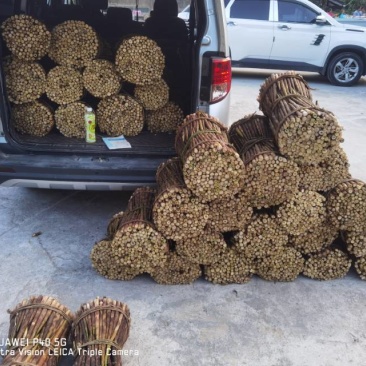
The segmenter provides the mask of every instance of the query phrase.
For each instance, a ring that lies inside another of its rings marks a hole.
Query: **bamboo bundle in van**
[[[184,116],[183,112],[180,107],[176,104],[171,101],[165,105],[161,108],[154,111],[148,111],[146,114],[146,122],[147,128],[150,132],[154,133],[167,132],[172,132],[176,130],[178,125],[184,120]]]
[[[240,191],[244,183],[245,171],[244,164],[235,150],[228,142],[227,129],[216,119],[202,112],[197,112],[186,117],[184,121],[178,128],[176,133],[175,148],[183,163],[183,171],[185,183],[190,190],[204,202],[209,202],[218,199],[224,199],[234,195]]]
[[[300,252],[297,251],[293,248],[284,247],[278,249],[273,253],[269,256],[264,257],[258,262],[256,273],[263,279],[270,281],[280,281],[285,282],[294,281],[303,270],[304,266],[304,260]]]
[[[50,46],[51,34],[43,23],[31,16],[23,14],[11,16],[1,24],[3,38],[8,48],[18,59],[26,61],[35,61],[40,59],[47,54]]]
[[[344,252],[338,249],[326,249],[319,253],[313,254],[306,260],[304,268],[303,275],[309,277],[313,279],[322,280],[330,280],[344,277],[348,272],[351,266],[352,261],[348,257]]]
[[[280,155],[275,144],[274,138],[269,126],[268,118],[260,115],[253,114],[246,116],[232,125],[229,131],[229,139],[240,155],[245,165],[246,173],[244,184],[245,189],[250,205],[256,207],[267,207],[277,205],[289,199],[297,192],[299,183],[298,166],[293,162]]]
[[[113,95],[118,94],[121,88],[121,81],[120,76],[116,73],[115,65],[111,62],[106,60],[100,59],[96,59],[88,63],[83,72],[83,83],[86,90],[92,95],[97,98],[105,98]]]
[[[10,311],[10,324],[8,336],[8,340],[14,342],[18,341],[18,345],[14,345],[12,349],[16,354],[9,353],[3,360],[2,365],[9,366],[31,366],[35,365],[40,366],[56,366],[59,360],[59,356],[63,353],[70,330],[73,318],[71,311],[66,307],[61,304],[54,298],[46,296],[33,296],[24,300],[17,305],[14,310]]]
[[[101,275],[109,279],[114,280],[121,280],[126,281],[131,280],[140,274],[144,273],[144,269],[137,267],[133,267],[124,264],[124,260],[112,254],[112,238],[109,240],[102,240],[95,244],[91,251],[90,258],[93,268]]]
[[[158,189],[153,208],[153,220],[159,232],[163,234],[166,239],[179,240],[196,236],[200,236],[207,222],[209,213],[209,207],[205,204],[199,202],[198,198],[193,196],[192,192],[187,188],[184,182],[182,168],[182,164],[179,158],[173,158],[163,163],[159,167],[156,174],[156,178]]]
[[[47,96],[49,99],[58,104],[68,104],[80,100],[83,95],[83,87],[82,74],[78,71],[70,67],[61,66],[57,66],[50,70],[47,76],[46,90]]]
[[[227,232],[241,230],[250,222],[253,212],[253,208],[249,206],[249,205],[245,190],[231,197],[220,200],[221,199],[209,202],[209,218],[206,227],[213,231],[222,232],[222,233]]]
[[[308,87],[302,77],[293,73],[285,73],[283,74],[272,74],[261,87],[258,99],[260,107],[264,114],[269,117],[272,130],[274,134],[279,149],[282,154],[300,164],[316,163],[322,161],[331,151],[335,147],[342,141],[342,130],[336,118],[331,112],[321,109],[312,102]]]
[[[34,101],[41,97],[42,94],[45,93],[46,87],[46,72],[40,64],[36,62],[24,62],[17,60],[13,60],[8,66],[5,73],[7,94],[10,101],[16,104],[21,104]]]
[[[310,191],[299,191],[295,196],[278,207],[276,214],[279,223],[288,234],[295,235],[299,235],[304,233],[312,228],[319,226],[326,218],[325,198],[318,193]]]
[[[79,68],[85,67],[91,61],[97,57],[100,51],[101,46],[97,35],[93,28],[84,22],[76,20],[69,20],[55,26],[52,31],[50,48],[48,55],[56,64],[64,66]]]
[[[254,272],[254,263],[247,258],[242,254],[238,253],[235,248],[227,248],[223,255],[221,255],[220,259],[213,264],[204,266],[204,273],[207,280],[216,284],[232,284],[234,283],[241,284],[249,282]]]
[[[142,85],[154,84],[156,81],[161,79],[165,65],[165,58],[161,49],[156,42],[145,36],[134,36],[124,39],[118,48],[116,53],[116,57],[115,61],[117,69],[123,80],[125,80],[133,84]]]
[[[362,280],[366,280],[366,257],[360,257],[362,258],[358,258],[355,262],[355,267],[356,271],[359,275]]]
[[[327,193],[327,210],[332,224],[341,230],[354,231],[366,231],[366,184],[359,180],[351,179],[342,182],[337,185]]]
[[[163,79],[161,79],[156,81],[152,84],[146,85],[138,85],[135,87],[134,94],[135,98],[142,104],[145,110],[150,111],[155,111],[164,107],[168,103],[169,99],[169,87]]]
[[[84,118],[86,106],[86,104],[79,102],[76,102],[60,106],[55,112],[55,121],[57,129],[65,136],[70,137],[81,138],[85,138],[86,133],[85,128],[85,122]]]
[[[338,230],[326,220],[319,225],[315,227],[309,229],[305,232],[299,235],[289,235],[289,245],[297,250],[303,254],[308,254],[320,252],[330,246],[338,236]]]
[[[128,306],[121,302],[106,297],[98,298],[82,305],[75,315],[75,319],[73,323],[71,335],[73,340],[73,349],[75,357],[73,365],[78,366],[102,365],[105,366],[122,366],[122,356],[123,347],[128,338],[131,324],[130,312]]]
[[[342,237],[346,245],[347,251],[356,257],[362,257],[366,256],[366,230],[362,231],[347,231],[342,233]]]
[[[275,216],[264,213],[257,213],[253,215],[252,220],[242,229],[234,234],[232,241],[238,252],[242,253],[247,258],[252,259],[256,259],[271,255],[274,251],[287,245],[288,241],[288,236],[278,223]]]
[[[35,136],[41,137],[47,135],[51,131],[55,124],[54,119],[54,114],[51,108],[47,105],[39,101],[18,105],[14,105],[12,109],[12,121],[15,128],[19,133]]]
[[[130,199],[126,210],[121,218],[119,227],[112,240],[110,257],[116,257],[116,260],[122,265],[138,269],[142,272],[149,272],[156,267],[162,266],[167,259],[168,249],[169,249],[167,240],[157,231],[152,219],[152,209],[155,198],[155,191],[147,187],[136,189]]]
[[[334,187],[339,183],[352,177],[349,172],[349,165],[347,157],[341,146],[333,148],[327,159],[319,163],[302,165],[299,165],[300,175],[300,188],[315,191],[327,191]]]
[[[129,136],[133,136],[137,135],[142,131],[144,124],[144,114],[142,106],[135,100],[127,94],[119,94],[107,98],[100,101],[97,108],[97,114],[96,112],[97,121],[100,131],[110,136],[118,136],[122,135]]]
[[[204,230],[200,236],[192,238],[187,238],[180,240],[176,241],[176,250],[178,254],[193,263],[204,265],[209,265],[214,263],[220,260],[221,255],[226,251],[227,246],[223,236],[221,233],[215,232],[208,230]]]
[[[201,268],[199,264],[192,263],[187,259],[179,255],[175,252],[169,252],[167,261],[160,268],[156,268],[150,271],[150,274],[155,281],[159,284],[168,285],[189,284],[193,282],[201,276]]]

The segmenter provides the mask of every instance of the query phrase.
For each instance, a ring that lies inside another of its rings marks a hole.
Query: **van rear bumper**
[[[171,156],[157,157],[150,158],[144,157],[118,157],[63,155],[7,155],[0,152],[0,185],[4,186],[58,189],[95,190],[129,190],[146,185],[155,185],[155,176],[157,167]]]

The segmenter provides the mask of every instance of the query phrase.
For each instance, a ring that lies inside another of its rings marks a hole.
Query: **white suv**
[[[233,66],[242,67],[288,69],[318,72],[322,75],[325,75],[332,84],[343,86],[350,86],[356,84],[362,75],[366,74],[366,28],[345,24],[340,24],[325,12],[310,1],[301,0],[225,0],[229,42],[233,62]]]

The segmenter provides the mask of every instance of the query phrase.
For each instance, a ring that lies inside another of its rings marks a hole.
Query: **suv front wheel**
[[[350,52],[345,52],[336,55],[330,60],[327,71],[327,77],[330,82],[335,85],[342,86],[351,86],[357,83],[361,77],[362,73],[364,67],[362,59],[356,53]]]

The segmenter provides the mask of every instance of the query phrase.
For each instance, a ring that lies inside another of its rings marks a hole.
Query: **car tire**
[[[355,53],[351,52],[345,52],[335,55],[330,61],[328,65],[327,72],[327,77],[330,82],[335,85],[340,86],[351,86],[357,83],[362,75],[364,64],[360,56]]]

